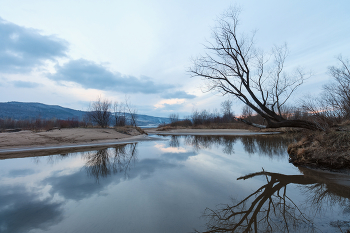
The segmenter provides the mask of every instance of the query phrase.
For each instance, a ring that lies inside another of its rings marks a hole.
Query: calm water
[[[0,160],[0,232],[189,232],[202,231],[235,232],[253,231],[262,232],[344,232],[350,228],[350,188],[346,184],[350,182],[347,176],[315,172],[304,168],[297,168],[288,162],[287,145],[293,140],[277,135],[262,136],[230,137],[208,136],[185,136],[161,137],[162,140],[150,141],[91,151],[60,154],[40,157]]]

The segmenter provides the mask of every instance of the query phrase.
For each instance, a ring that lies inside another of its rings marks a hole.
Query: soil
[[[306,166],[315,168],[340,169],[350,169],[350,131],[337,131],[333,130],[328,132],[312,132],[305,135],[297,142],[290,145],[289,144],[288,151],[292,163],[297,166]]]

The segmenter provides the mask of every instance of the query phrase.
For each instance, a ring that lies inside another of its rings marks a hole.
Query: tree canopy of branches
[[[350,64],[349,60],[345,59],[339,55],[338,60],[340,64],[339,66],[332,66],[328,68],[330,76],[334,79],[328,84],[324,85],[322,95],[319,97],[314,97],[308,96],[304,97],[301,102],[301,106],[304,112],[311,113],[313,118],[317,119],[317,122],[325,128],[336,126],[346,120],[350,120]],[[340,130],[347,130],[345,129],[337,128]]]
[[[108,127],[111,119],[111,105],[112,103],[107,99],[101,99],[101,97],[98,97],[96,101],[94,101],[90,104],[88,113],[87,114],[91,121],[96,124],[103,128],[104,128]]]
[[[221,107],[223,115],[223,118],[227,120],[226,121],[230,122],[233,118],[234,116],[234,112],[233,114],[231,107],[232,109],[232,101],[230,100],[226,100],[221,103]]]
[[[329,67],[329,71],[330,75],[334,78],[333,83],[324,86],[325,93],[326,93],[324,97],[331,107],[333,111],[338,113],[338,115],[346,119],[350,119],[350,64],[349,60],[343,58],[343,57],[339,56],[338,59],[340,63],[340,67],[333,66]]]
[[[302,69],[298,68],[288,73],[284,71],[285,61],[288,55],[288,50],[286,45],[280,46],[275,46],[272,50],[271,54],[266,54],[255,47],[254,34],[249,37],[239,33],[239,16],[240,10],[237,8],[232,8],[224,14],[223,14],[213,32],[213,42],[209,42],[206,47],[207,52],[193,61],[193,65],[189,71],[192,77],[200,77],[208,81],[208,91],[218,91],[224,95],[230,94],[237,98],[265,119],[267,125],[260,125],[245,121],[245,123],[262,128],[297,127],[312,129],[320,129],[316,123],[303,120],[289,120],[282,116],[282,111],[283,107],[289,98],[302,83],[309,77]]]

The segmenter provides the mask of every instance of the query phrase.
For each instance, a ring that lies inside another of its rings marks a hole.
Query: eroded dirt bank
[[[327,133],[323,132],[316,132],[305,135],[298,141],[289,145],[288,150],[292,163],[297,166],[302,165],[317,168],[342,169],[350,169],[350,131],[332,131]]]

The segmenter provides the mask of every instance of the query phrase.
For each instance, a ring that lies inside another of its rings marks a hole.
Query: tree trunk
[[[236,118],[235,116],[235,119],[249,125],[259,128],[263,129],[270,128],[292,127],[299,128],[303,128],[313,130],[320,130],[325,131],[325,129],[319,125],[315,123],[309,121],[301,120],[283,120],[279,122],[269,120],[267,121],[267,125],[262,125],[253,123],[240,118]]]

